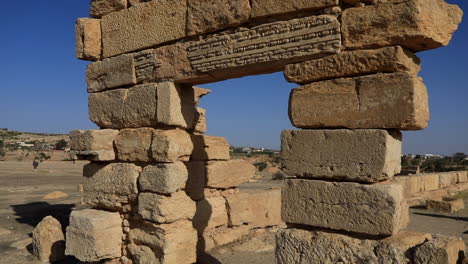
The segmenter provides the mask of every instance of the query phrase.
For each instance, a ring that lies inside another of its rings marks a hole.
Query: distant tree
[[[4,141],[2,140],[0,140],[0,158],[3,158],[6,154],[6,152],[4,146]]]
[[[259,172],[263,171],[266,167],[267,169],[268,164],[265,162],[259,162],[257,163],[252,164],[259,170],[257,171],[261,171]]]
[[[68,146],[68,142],[66,140],[62,139],[58,141],[57,142],[55,145],[55,149],[58,150],[63,150]]]
[[[454,162],[460,163],[458,162],[463,162],[467,156],[466,154],[461,152],[458,152],[454,154],[453,157]]]

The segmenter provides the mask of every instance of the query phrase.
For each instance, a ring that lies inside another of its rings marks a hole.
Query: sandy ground
[[[48,161],[40,164],[39,170],[34,173],[31,162],[0,162],[0,264],[22,264],[26,263],[39,264],[30,253],[31,231],[44,216],[51,215],[57,218],[65,225],[71,210],[80,208],[80,194],[77,188],[78,184],[82,183],[82,167],[85,163],[74,164],[70,162]],[[240,263],[261,264],[274,263],[274,233],[267,231],[258,231],[248,240],[235,243],[218,249],[209,253],[211,257],[207,264],[236,264]],[[443,214],[431,212],[422,208],[411,209],[411,222],[407,230],[459,236],[468,244],[468,208],[453,214]],[[240,188],[266,188],[279,185],[281,181],[271,181],[259,180],[258,182],[245,184]],[[60,191],[66,193],[67,197],[55,199],[44,199],[45,195],[55,191]],[[64,263],[70,264],[77,263],[73,259],[67,259]],[[468,201],[466,197],[464,202],[468,205]]]

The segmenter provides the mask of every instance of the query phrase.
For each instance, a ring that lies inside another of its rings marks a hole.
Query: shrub
[[[268,166],[266,162],[259,162],[257,163],[252,164],[259,170],[257,171],[261,171],[259,172],[263,171]]]

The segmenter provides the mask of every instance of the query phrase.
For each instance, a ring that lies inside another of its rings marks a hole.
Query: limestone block
[[[221,30],[230,27],[237,26],[247,21],[249,18],[251,10],[249,0],[188,0],[187,33],[189,35],[194,35]]]
[[[379,241],[375,251],[379,259],[379,263],[387,263],[404,264],[413,262],[412,255],[413,249],[427,241],[432,239],[432,236],[430,234],[407,231],[403,231],[397,234]]]
[[[159,262],[149,262],[152,263],[171,264],[190,263],[196,263],[197,232],[192,226],[191,221],[181,220],[170,224],[162,224],[158,225],[147,222],[140,223],[130,231],[129,236],[130,241],[136,244],[146,246],[152,249]],[[136,252],[130,248],[130,252]],[[151,259],[150,256],[147,257]]]
[[[210,90],[205,88],[199,87],[195,87],[195,86],[193,87],[194,91],[194,100],[196,105],[197,105],[199,104],[199,100],[213,91]]]
[[[32,249],[33,255],[37,257],[40,261],[45,262],[54,262],[59,261],[65,258],[65,237],[60,222],[52,216],[47,216],[35,227],[32,233]]]
[[[147,128],[141,128],[137,129],[122,129],[119,134],[116,138],[115,143],[117,152],[117,156],[119,160],[123,161],[136,162],[147,162],[151,161],[151,148],[153,137],[153,129]]]
[[[439,173],[439,188],[443,188],[448,187],[452,185],[456,185],[457,183],[457,179],[458,177],[457,172],[447,172],[445,173]]]
[[[157,223],[171,223],[179,220],[188,219],[192,219],[195,214],[196,208],[195,202],[190,199],[183,191],[179,191],[166,196],[153,193],[140,193],[138,199],[138,213],[143,219]]]
[[[229,148],[230,146],[226,139],[223,137],[219,137],[203,135],[194,135],[191,137],[194,145],[193,154],[192,152],[191,160],[199,161],[208,160],[229,160],[230,158]]]
[[[114,12],[127,8],[127,0],[92,0],[91,3],[90,11],[90,15],[95,18],[100,18],[103,16],[112,12]]]
[[[139,190],[144,191],[154,192],[164,194],[170,194],[178,191],[185,188],[186,183],[188,178],[188,174],[186,166],[181,162],[177,162],[173,163],[165,163],[145,166],[138,180]]]
[[[314,83],[293,89],[290,96],[289,109],[290,119],[294,126],[301,128],[345,127],[350,128],[379,128],[409,130],[418,130],[426,128],[429,118],[429,111],[427,90],[421,79],[406,73],[390,73],[386,74],[378,74],[361,77],[329,80]]]
[[[198,107],[197,108],[197,114],[196,123],[194,129],[193,128],[194,133],[198,134],[202,134],[206,132],[206,109],[205,109]]]
[[[423,174],[422,176],[422,180],[424,188],[424,191],[430,191],[437,190],[439,187],[439,175],[437,174]]]
[[[458,6],[449,4],[442,0],[411,0],[407,1],[390,1],[376,5],[370,5],[363,7],[345,9],[342,16],[342,22],[343,44],[348,49],[354,49],[373,48],[396,45],[400,45],[413,51],[420,51],[437,48],[448,44],[462,17],[462,11]]]
[[[243,160],[237,159],[239,160],[219,161],[213,161],[209,162],[206,168],[206,186],[212,188],[228,188],[237,186],[241,184],[249,181],[255,174],[256,168],[248,162]]]
[[[152,155],[153,160],[160,162],[169,162],[184,161],[188,161],[193,150],[193,144],[191,140],[190,136],[187,132],[183,130],[176,129],[174,130],[154,130],[151,149]]]
[[[95,61],[101,59],[101,21],[98,19],[83,18],[79,18],[76,23],[75,29],[76,39],[76,56],[78,59]]]
[[[128,89],[116,89],[108,91],[99,93],[93,93],[89,95],[88,100],[89,116],[91,121],[97,125],[102,128],[124,128],[123,117],[123,108],[124,102],[128,92]]]
[[[378,184],[368,185],[345,182],[330,182],[315,180],[289,179],[283,184],[282,193],[282,220],[288,223],[300,224],[372,235],[383,235],[388,236],[396,234],[408,224],[408,207],[404,199],[402,186],[397,184]]]
[[[282,148],[281,153],[283,160],[284,172],[290,175],[309,178],[342,179],[365,182],[375,182],[391,178],[395,174],[399,172],[401,167],[401,133],[397,131],[375,130],[370,129],[350,130],[338,129],[336,130],[285,130],[282,134]]]
[[[83,196],[84,202],[89,205],[110,209],[121,209],[124,205],[136,200],[138,192],[137,184],[137,180],[141,172],[141,168],[133,164],[127,163],[113,163],[109,164],[95,163],[91,163],[84,166],[83,171],[83,175],[85,179],[83,186],[84,191]]]
[[[442,197],[442,200],[431,200],[433,199],[426,200],[426,206],[428,210],[431,210],[436,212],[449,213],[453,213],[458,211],[462,209],[464,209],[464,200],[460,198],[448,197]]]
[[[215,228],[220,226],[227,225],[228,221],[228,216],[226,208],[226,201],[224,197],[220,196],[207,198],[201,200],[196,203],[196,211],[195,215],[193,219],[193,225],[200,235],[207,230]]]
[[[206,168],[207,164],[203,161],[191,161],[185,162],[188,172],[188,179],[185,188],[187,194],[193,201],[198,201],[204,198],[204,190],[206,183]]]
[[[67,228],[66,235],[66,250],[64,254],[74,256],[81,261],[90,262],[98,261],[111,258],[117,258],[121,256],[122,236],[122,222],[119,213],[109,212],[91,209],[87,209],[79,211],[73,211],[70,216],[70,224]]]
[[[465,247],[464,242],[460,238],[438,235],[431,240],[425,243],[419,247],[415,249],[414,256],[414,264],[426,264],[435,263],[446,264],[457,263],[460,251],[464,251]]]
[[[193,100],[194,96],[194,92],[193,88],[181,85],[176,85],[171,82],[164,82],[159,84],[157,91],[157,121],[160,123],[171,126],[176,126],[184,128],[190,128],[194,127],[196,121],[197,111]]]
[[[247,224],[252,227],[264,227],[278,225],[282,224],[281,217],[281,189],[271,189],[267,190],[244,190],[236,194],[226,196],[229,216],[229,226],[237,226]]]
[[[249,234],[250,228],[248,225],[243,225],[241,226],[233,227],[227,228],[229,227],[222,227],[211,230],[203,234],[203,241],[201,244],[205,245],[203,250],[209,251],[208,250],[225,245],[232,243],[241,239]]]
[[[330,79],[342,77],[349,77],[359,75],[380,73],[403,72],[407,72],[415,76],[420,70],[420,60],[412,53],[398,46],[387,47],[371,50],[360,50],[343,52],[330,56],[314,60],[288,65],[285,69],[284,74],[286,79],[290,82],[301,84]]]
[[[155,255],[151,248],[143,245],[140,245],[130,244],[127,248],[135,263],[139,264],[148,263],[146,264],[155,263],[159,263],[159,261]]]
[[[86,73],[87,91],[90,93],[103,91],[112,88],[134,85],[137,84],[133,56],[128,54],[124,54],[116,57],[104,59],[104,60],[92,63],[87,68]]]
[[[314,1],[302,0],[287,0],[283,1],[267,0],[252,0],[252,9],[251,18],[254,19],[260,17],[270,16],[291,13],[299,12],[309,10],[322,9],[333,6],[338,6],[339,2],[338,0],[318,0]]]
[[[461,171],[457,172],[457,183],[464,183],[468,182],[468,171]]]
[[[75,153],[79,158],[89,159],[93,161],[108,161],[115,160],[114,141],[118,133],[118,130],[104,129],[102,130],[74,130],[70,131],[70,147]]]
[[[102,18],[102,33],[103,57],[109,57],[147,48],[167,42],[176,40],[184,37],[187,17],[187,6],[186,1],[162,0],[138,4],[131,8],[108,14]]]

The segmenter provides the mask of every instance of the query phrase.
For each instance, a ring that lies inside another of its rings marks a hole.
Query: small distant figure
[[[36,171],[39,165],[39,161],[36,157],[36,159],[34,159],[33,163],[33,167],[35,171]]]

